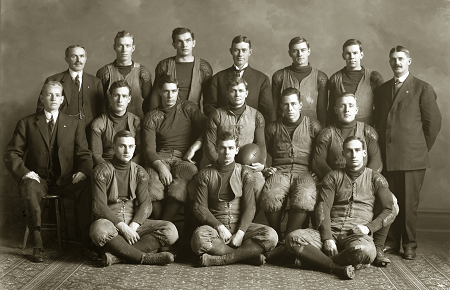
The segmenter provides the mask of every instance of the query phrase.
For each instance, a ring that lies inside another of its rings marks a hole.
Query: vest
[[[343,144],[344,140],[341,135],[341,130],[334,125],[330,126],[331,134],[331,138],[330,147],[328,151],[327,158],[327,164],[334,170],[338,169],[345,168],[346,162],[342,152],[343,150]],[[361,122],[356,122],[356,131],[354,136],[361,138],[364,142],[364,148],[367,149],[367,145],[365,133],[364,134],[365,123]],[[364,166],[366,166],[368,161],[368,155],[364,159]]]
[[[371,87],[370,80],[372,70],[363,67],[364,74],[360,81],[354,94],[357,100],[357,105],[359,109],[356,118],[357,121],[361,118],[373,117],[373,112],[374,94]],[[339,70],[335,75],[336,86],[335,88],[337,95],[341,94],[346,91],[342,82],[343,70]],[[373,124],[372,118],[368,124]]]
[[[121,75],[117,67],[112,63],[107,65],[108,69],[110,75],[108,88],[107,93],[107,97],[110,97],[109,89],[112,84],[116,81],[121,80],[126,80],[130,86],[132,90],[132,94],[130,103],[128,104],[127,111],[139,116],[142,120],[144,116],[142,109],[142,105],[143,101],[142,93],[139,81],[140,73],[140,64],[135,62],[134,61],[134,65],[131,69],[131,72],[126,75],[125,77]]]
[[[318,69],[313,67],[311,73],[300,82],[299,82],[297,78],[291,74],[289,67],[285,67],[283,70],[283,74],[282,91],[287,88],[291,87],[295,88],[300,91],[300,96],[302,104],[302,115],[307,116],[311,118],[317,119],[317,104],[318,92],[317,83]]]
[[[57,121],[56,119],[55,125],[53,129],[53,133],[49,141],[49,146],[50,144],[49,151],[48,172],[48,178],[51,179],[56,180],[60,177],[61,173],[61,167],[58,153],[59,149],[56,141],[57,139],[58,126],[59,120],[59,115]]]
[[[198,58],[194,58],[194,65],[192,73],[191,84],[189,94],[187,100],[193,101],[196,105],[200,106],[200,100],[202,93],[202,88],[200,68],[200,59]],[[171,57],[168,61],[168,65],[167,74],[177,78],[176,73],[176,66],[175,57]]]
[[[229,131],[234,133],[238,138],[238,143],[240,147],[253,142],[256,125],[256,118],[257,110],[245,104],[246,108],[238,120],[236,115],[230,111],[227,107],[224,107],[217,109],[218,115],[219,113],[220,125],[217,129],[217,136],[224,131]]]
[[[72,79],[70,81],[66,82],[70,87],[70,94],[71,96],[70,105],[67,101],[68,107],[63,111],[71,117],[76,117],[79,119],[81,119],[85,117],[85,114],[83,106],[83,94],[82,85],[80,90],[79,88],[78,88]],[[84,117],[80,118],[80,112],[82,117],[83,115]]]
[[[111,173],[110,178],[107,182],[108,201],[108,205],[111,203],[119,203],[120,201],[118,198],[118,189],[114,166],[110,161],[106,160],[104,164],[107,168],[107,170]],[[131,166],[129,178],[129,186],[131,194],[132,195],[128,198],[133,201],[136,197],[135,190],[136,192],[137,184],[138,168],[137,163],[131,162]]]
[[[311,136],[310,125],[310,120],[308,116],[304,116],[302,121],[294,131],[292,139],[282,122],[282,118],[279,118],[276,122],[276,132],[274,138],[272,152],[273,152],[272,161],[272,166],[288,165],[290,164],[309,165],[311,153],[313,149],[313,140],[314,136]]]

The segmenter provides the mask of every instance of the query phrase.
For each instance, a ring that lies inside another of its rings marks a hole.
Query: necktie
[[[79,91],[80,89],[80,79],[78,73],[75,79],[75,83]]]
[[[48,125],[49,140],[50,139],[51,139],[52,134],[54,127],[54,122],[53,115],[51,115],[51,117],[47,125]]]
[[[398,92],[402,85],[402,82],[398,79],[395,81],[394,92],[395,97],[398,93]]]
[[[241,71],[242,73],[245,69],[246,68],[240,69],[236,69],[236,67],[234,67],[235,71],[236,78],[237,77],[241,77]]]

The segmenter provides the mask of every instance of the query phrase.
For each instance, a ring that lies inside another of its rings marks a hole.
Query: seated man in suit
[[[197,136],[195,132],[203,132],[207,119],[194,103],[188,100],[179,100],[178,95],[178,82],[174,77],[167,75],[160,79],[159,87],[161,103],[158,108],[146,114],[144,121],[143,130],[145,149],[146,168],[149,174],[149,189],[153,203],[153,218],[171,221],[174,219],[185,202],[187,197],[187,184],[198,171],[192,159],[196,151],[202,147],[203,135]]]
[[[57,81],[61,83],[63,87],[64,100],[60,110],[70,116],[81,120],[84,127],[88,128],[93,120],[102,114],[105,110],[104,96],[100,80],[94,76],[83,71],[87,60],[87,54],[84,48],[78,45],[70,45],[65,51],[65,60],[68,64],[69,68],[65,71],[49,77],[46,79],[45,83],[52,81]],[[40,112],[44,106],[39,96],[36,112]]]
[[[321,130],[321,126],[318,120],[302,115],[302,104],[299,91],[294,88],[287,88],[282,93],[280,106],[284,116],[268,125],[266,129],[266,137],[267,151],[272,157],[272,167],[264,169],[264,174],[267,178],[261,194],[261,207],[264,211],[269,225],[277,231],[280,241],[284,241],[281,232],[281,222],[288,200],[290,204],[289,216],[286,227],[285,236],[296,229],[300,229],[309,212],[313,212],[316,204],[316,182],[310,171],[310,162],[314,147],[316,138]]]
[[[144,66],[132,60],[132,55],[135,49],[134,38],[132,34],[124,30],[117,33],[114,39],[113,49],[116,51],[116,59],[112,62],[102,67],[97,71],[96,75],[101,81],[105,96],[108,96],[105,100],[107,102],[109,98],[109,93],[109,89],[114,82],[120,80],[126,80],[132,89],[131,100],[127,110],[136,115],[142,119],[144,116],[142,109],[142,103],[150,94],[152,87],[150,71]],[[110,106],[107,103],[107,108]]]
[[[268,226],[252,223],[256,208],[253,190],[253,177],[250,170],[234,161],[235,156],[239,150],[236,135],[226,131],[219,134],[216,142],[218,154],[218,159],[213,165],[201,170],[196,178],[197,186],[194,202],[194,215],[202,225],[194,231],[191,241],[191,246],[193,251],[200,256],[200,265],[205,266],[214,266],[225,265],[246,260],[250,263],[257,265],[261,265],[265,263],[264,253],[274,248],[278,241],[276,232]]]
[[[343,93],[336,99],[335,110],[337,117],[335,124],[329,126],[323,129],[317,139],[313,162],[314,170],[320,179],[333,170],[345,168],[346,161],[343,152],[343,140],[350,136],[356,136],[363,140],[367,149],[367,154],[364,158],[364,165],[377,173],[381,173],[383,167],[378,140],[378,134],[374,128],[362,122],[356,121],[356,115],[358,111],[357,101],[354,95],[350,93]],[[380,266],[385,266],[391,261],[384,255],[383,248],[389,228],[387,225],[378,231],[373,233],[374,240],[377,250],[377,256],[373,264]],[[398,212],[398,208],[396,199],[393,195],[396,213],[390,216],[394,219]],[[376,214],[378,213],[376,208]]]
[[[21,119],[17,125],[12,138],[3,155],[6,166],[19,185],[19,192],[25,206],[28,227],[31,233],[34,247],[32,261],[37,262],[43,262],[43,244],[40,232],[41,224],[41,212],[40,203],[42,198],[48,194],[55,194],[69,197],[75,200],[75,205],[81,230],[81,239],[83,247],[83,254],[89,255],[93,259],[97,259],[96,254],[88,250],[90,244],[89,233],[92,211],[90,179],[92,171],[92,158],[86,141],[84,124],[76,118],[72,118],[58,109],[64,101],[62,84],[56,81],[50,81],[43,85],[40,96],[40,100],[44,107],[41,111]]]
[[[104,249],[105,253],[102,258],[104,267],[124,261],[136,264],[168,264],[174,261],[174,254],[167,252],[153,253],[162,247],[172,245],[178,238],[177,228],[171,222],[160,220],[154,220],[146,219],[151,215],[152,205],[148,190],[148,175],[144,168],[131,161],[136,146],[133,134],[125,129],[115,134],[113,142],[114,157],[100,164],[94,170],[93,195],[93,208],[94,214],[97,219],[90,227],[90,235],[95,245]]]
[[[356,136],[350,136],[343,141],[343,153],[347,163],[345,168],[332,171],[326,175],[322,181],[316,213],[319,230],[307,229],[300,229],[290,233],[286,238],[286,249],[297,258],[296,265],[301,266],[313,266],[322,270],[332,272],[343,278],[354,279],[354,268],[359,269],[372,262],[376,256],[376,250],[372,237],[373,233],[386,226],[389,220],[388,216],[393,214],[394,207],[392,195],[389,191],[387,182],[383,176],[364,165],[364,158],[367,154],[364,140]],[[377,206],[381,209],[378,215],[374,213]]]
[[[133,162],[140,164],[140,158],[139,150],[141,150],[141,130],[140,125],[141,121],[139,117],[130,112],[127,112],[127,107],[131,100],[132,89],[125,80],[120,80],[113,83],[110,88],[109,99],[110,107],[107,113],[103,114],[92,122],[91,127],[90,149],[92,150],[94,164],[95,166],[106,161],[104,159],[112,159],[114,155],[113,142],[114,135],[118,132],[124,130],[129,130],[135,139],[136,145],[135,155],[133,158]]]
[[[205,150],[205,154],[210,163],[214,164],[218,158],[217,144],[216,143],[217,137],[221,132],[230,131],[236,136],[241,147],[249,143],[254,143],[259,146],[261,154],[260,162],[247,166],[252,169],[255,180],[255,197],[258,205],[261,191],[264,184],[265,180],[261,172],[263,170],[266,159],[266,149],[264,135],[265,122],[263,116],[260,112],[246,104],[249,92],[247,83],[243,78],[235,77],[228,80],[226,89],[228,100],[226,105],[215,110],[208,119],[206,127]]]
[[[272,104],[272,99],[270,82],[268,76],[261,72],[250,67],[248,63],[250,57],[252,53],[251,42],[248,37],[240,35],[235,37],[232,41],[230,52],[234,62],[232,67],[221,71],[214,75],[211,81],[211,89],[204,97],[203,106],[205,115],[209,116],[216,108],[226,106],[228,102],[227,91],[227,84],[229,79],[237,77],[243,78],[248,84],[249,95],[247,101],[247,105],[259,111],[264,117],[267,124],[275,119],[275,113]]]

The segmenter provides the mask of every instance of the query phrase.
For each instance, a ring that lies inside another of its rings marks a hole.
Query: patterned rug
[[[314,271],[291,268],[268,264],[260,267],[240,264],[218,267],[205,268],[196,266],[190,253],[181,253],[174,264],[163,266],[156,266],[117,264],[106,268],[101,267],[100,261],[87,261],[79,255],[79,246],[71,244],[69,249],[61,251],[49,249],[45,251],[45,263],[32,263],[28,260],[33,250],[29,248],[24,251],[16,248],[10,248],[0,247],[0,289],[158,289],[312,289],[446,289],[450,289],[450,261],[445,254],[433,252],[418,252],[418,258],[414,261],[403,260],[400,256],[388,255],[392,262],[387,268],[371,267],[358,271],[355,279],[348,281],[341,280],[333,275]]]

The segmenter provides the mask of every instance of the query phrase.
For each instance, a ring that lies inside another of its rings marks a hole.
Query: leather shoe
[[[410,260],[414,260],[416,257],[416,253],[415,248],[409,247],[405,247],[404,250],[404,256],[403,254],[404,259]]]
[[[98,259],[98,254],[94,251],[87,248],[84,248],[83,246],[82,251],[82,255],[88,259],[88,260],[97,261]]]
[[[382,248],[380,246],[376,246],[376,252],[377,254],[375,260],[371,263],[374,265],[380,267],[386,267],[391,261],[386,257],[384,252]]]
[[[33,248],[33,253],[31,261],[37,263],[43,262],[43,249],[41,248]]]
[[[390,254],[397,253],[399,252],[399,248],[397,247],[386,245],[385,246],[383,250],[385,254]]]

